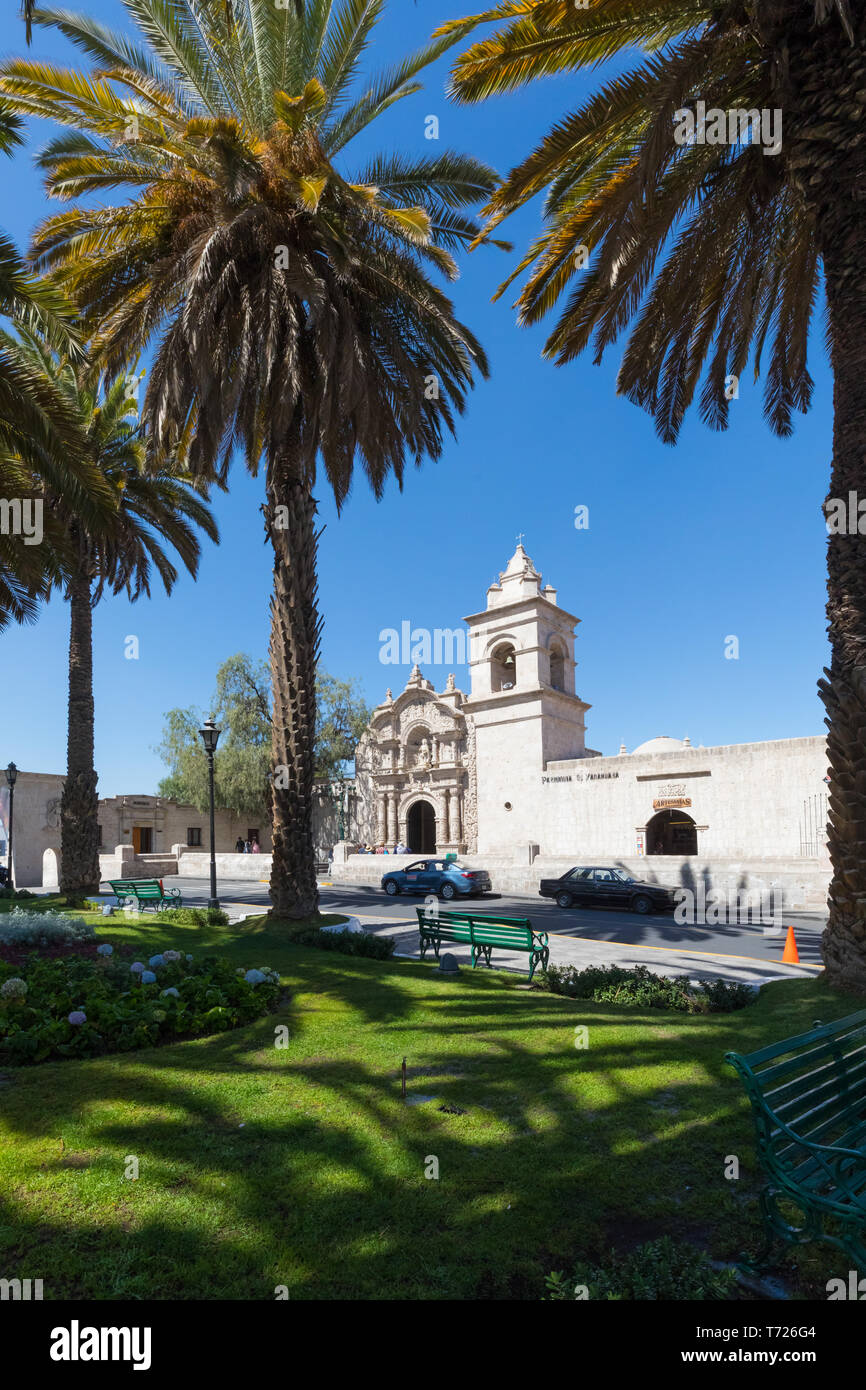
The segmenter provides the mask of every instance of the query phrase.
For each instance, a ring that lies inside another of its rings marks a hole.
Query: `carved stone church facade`
[[[477,838],[475,755],[475,729],[463,710],[467,696],[456,688],[453,674],[449,676],[444,690],[437,694],[431,681],[423,677],[416,665],[404,689],[395,699],[389,689],[384,702],[375,708],[371,721],[357,748],[355,762],[355,793],[362,837],[366,842],[392,847],[401,842],[417,848],[418,852],[473,852]]]

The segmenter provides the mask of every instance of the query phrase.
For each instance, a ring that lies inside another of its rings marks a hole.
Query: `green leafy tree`
[[[544,227],[508,281],[527,274],[517,302],[521,322],[531,324],[557,314],[544,350],[557,364],[569,363],[592,345],[595,361],[626,332],[617,390],[650,413],[663,440],[674,442],[692,401],[711,428],[726,428],[735,389],[750,365],[756,379],[766,359],[764,413],[775,434],[789,435],[794,413],[807,411],[813,394],[807,351],[822,269],[827,298],[827,340],[835,380],[833,456],[828,501],[866,495],[866,217],[866,141],[866,6],[859,0],[603,0],[517,0],[441,27],[440,37],[460,38],[487,21],[497,28],[460,54],[451,84],[458,101],[477,102],[554,74],[574,73],[620,57],[627,66],[562,118],[509,175],[487,204],[487,232],[538,194],[544,194]],[[828,620],[832,661],[820,688],[827,712],[830,777],[828,844],[834,870],[823,950],[828,976],[838,987],[866,989],[866,543],[855,525],[835,531],[828,526]],[[781,112],[781,148],[741,136],[740,113]],[[726,112],[726,129],[700,127],[702,110]]]
[[[219,667],[210,708],[221,733],[215,760],[215,805],[239,814],[260,817],[268,814],[271,767],[271,714],[270,673],[268,665],[238,652]],[[316,693],[318,713],[314,769],[319,787],[336,800],[336,786],[342,791],[357,742],[371,714],[354,681],[341,681],[320,669],[317,673]],[[207,762],[198,732],[202,718],[201,711],[191,707],[167,712],[162,740],[157,750],[170,772],[159,784],[159,794],[206,810],[209,804]]]
[[[290,7],[252,0],[230,5],[158,0],[123,0],[137,37],[119,36],[88,16],[36,10],[34,22],[55,27],[91,60],[84,73],[21,59],[3,64],[0,91],[17,110],[69,127],[39,155],[49,194],[75,203],[40,227],[33,246],[39,268],[52,267],[79,304],[109,371],[127,367],[152,342],[156,351],[142,413],[158,449],[188,443],[192,471],[222,481],[235,455],[265,476],[265,531],[274,553],[271,612],[273,912],[276,917],[307,917],[318,905],[312,832],[316,731],[315,676],[321,629],[317,600],[316,483],[320,470],[339,507],[350,494],[356,456],[377,498],[391,475],[400,485],[406,465],[439,456],[478,372],[487,372],[485,355],[429,272],[457,276],[451,252],[474,239],[478,224],[464,211],[490,195],[497,179],[485,164],[456,152],[374,156],[351,169],[350,143],[399,101],[420,90],[417,75],[454,42],[442,38],[378,75],[361,72],[386,0],[316,0]],[[104,204],[107,189],[133,190],[113,206]]]

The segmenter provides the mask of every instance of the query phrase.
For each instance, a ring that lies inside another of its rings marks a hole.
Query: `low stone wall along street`
[[[240,853],[217,853],[215,857],[218,877],[229,879],[270,880],[272,857],[269,853],[248,854]],[[176,872],[185,877],[208,879],[210,872],[210,854],[206,851],[192,851],[184,847],[178,847],[184,850],[178,860]]]
[[[674,888],[684,887],[705,894],[717,889],[726,893],[774,891],[781,896],[781,905],[789,910],[825,910],[831,869],[826,861],[802,859],[768,859],[714,860],[688,856],[651,856],[629,859],[612,856],[592,861],[621,869],[632,877]],[[556,878],[584,860],[536,856],[531,862],[521,863],[497,861],[496,855],[459,855],[459,862],[471,868],[486,868],[490,874],[493,891],[506,895],[537,897],[541,878]],[[404,868],[424,855],[371,855],[347,854],[343,858],[337,846],[329,875],[333,882],[376,887],[389,868]]]

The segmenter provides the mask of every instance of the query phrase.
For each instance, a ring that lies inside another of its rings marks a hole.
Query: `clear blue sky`
[[[562,369],[540,359],[544,330],[519,329],[507,298],[492,305],[490,297],[515,257],[482,249],[464,258],[454,297],[460,315],[480,337],[492,358],[492,379],[476,388],[458,434],[438,464],[428,464],[376,504],[361,479],[339,519],[323,484],[318,490],[321,506],[320,597],[325,619],[322,663],[334,675],[358,677],[371,704],[403,686],[410,668],[381,665],[379,631],[409,619],[413,627],[451,628],[484,604],[484,591],[514,551],[516,533],[564,606],[579,616],[577,689],[592,706],[587,718],[588,744],[609,754],[663,732],[707,745],[815,734],[824,731],[816,681],[826,660],[824,597],[825,529],[821,512],[831,453],[831,385],[820,325],[813,336],[814,407],[788,442],[776,441],[762,421],[759,387],[744,378],[727,433],[713,434],[692,415],[675,449],[660,444],[648,416],[615,395],[616,348],[599,369],[587,359]],[[229,496],[215,496],[223,543],[205,547],[198,582],[183,578],[173,594],[134,604],[109,598],[95,613],[96,760],[102,795],[154,791],[163,770],[155,752],[165,711],[174,706],[207,705],[218,663],[234,652],[267,653],[270,567],[259,514],[262,487],[237,466]],[[583,78],[560,78],[479,108],[457,108],[443,95],[447,62],[428,72],[426,89],[385,116],[376,144],[406,150],[431,149],[424,137],[425,115],[440,117],[440,145],[471,151],[505,172],[591,85]],[[0,634],[0,764],[61,773],[65,765],[67,611],[55,597],[34,626]],[[382,64],[423,42],[437,21],[471,11],[471,0],[392,0],[374,55]],[[47,205],[30,157],[47,136],[44,125],[4,169],[1,224],[23,244]],[[521,251],[539,224],[537,206],[506,224],[506,233]],[[37,28],[31,53],[41,58],[66,59],[70,50],[61,38]],[[114,0],[91,0],[86,10],[120,27],[124,13]],[[6,16],[6,51],[24,52],[23,28]],[[580,503],[590,507],[590,529],[576,531],[573,512]],[[124,638],[133,633],[140,639],[140,660],[124,659]],[[740,660],[724,659],[727,635],[739,638]],[[447,670],[426,671],[441,689]],[[468,689],[466,669],[457,668],[458,685]]]

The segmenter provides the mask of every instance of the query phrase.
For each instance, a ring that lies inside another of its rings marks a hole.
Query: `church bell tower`
[[[543,774],[547,762],[593,756],[585,747],[585,715],[590,706],[575,694],[575,628],[580,619],[558,605],[556,589],[540,584],[542,579],[520,541],[506,568],[487,591],[487,608],[465,618],[469,631],[471,693],[463,709],[474,721],[476,733],[476,776],[478,792],[478,853],[490,852],[533,841]]]

